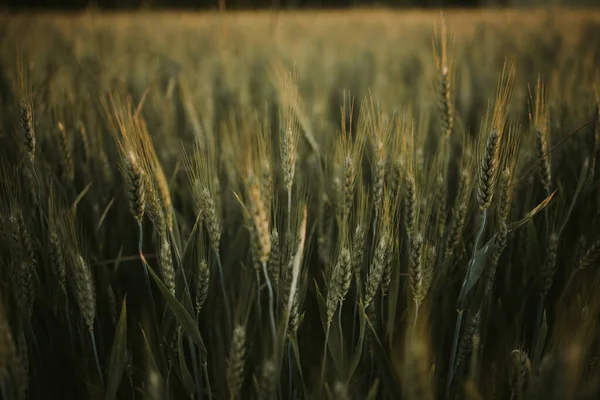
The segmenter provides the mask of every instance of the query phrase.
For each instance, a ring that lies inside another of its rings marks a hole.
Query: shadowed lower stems
[[[340,304],[338,312],[338,322],[340,333],[340,344],[341,354],[340,353],[341,360],[341,364],[339,365],[344,365],[344,338],[342,324],[342,312],[343,302],[340,302]]]
[[[206,386],[206,388],[208,395],[208,399],[211,400],[212,400],[212,393],[211,389],[210,382],[207,365],[206,358],[202,363],[202,365],[203,373],[207,388]]]
[[[458,343],[460,334],[462,319],[465,307],[465,304],[457,304],[457,312],[458,312],[456,325],[454,333],[452,349],[450,360],[449,371],[445,395],[445,399],[449,399],[453,378],[454,378],[456,353],[458,348]],[[462,286],[465,287],[472,272],[478,248],[486,226],[487,218],[487,209],[484,209],[482,215],[482,220],[481,225],[474,242],[472,254]]]
[[[288,398],[291,399],[293,398],[293,362],[292,358],[293,356],[292,351],[292,346],[291,337],[288,343],[288,347],[287,351],[288,355],[288,365],[289,383],[288,394]]]

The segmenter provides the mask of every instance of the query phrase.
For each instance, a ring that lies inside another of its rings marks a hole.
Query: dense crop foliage
[[[563,11],[556,15],[533,10],[439,15],[426,13],[174,14],[0,16],[0,399],[96,398],[423,399],[595,399],[600,395],[600,189],[598,155],[600,144],[600,31],[596,15]]]

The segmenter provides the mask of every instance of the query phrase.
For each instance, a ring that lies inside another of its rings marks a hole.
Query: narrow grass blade
[[[155,360],[153,352],[148,340],[147,336],[144,330],[140,324],[140,329],[143,337],[144,343],[144,347],[147,359],[147,360],[158,375],[159,371],[159,370]]]
[[[179,364],[181,375],[182,382],[185,389],[191,397],[196,391],[196,386],[193,378],[188,368],[185,358],[185,353],[182,344],[181,325],[178,329],[178,352]]]
[[[587,180],[588,174],[589,161],[587,158],[581,171],[575,193],[572,200],[570,207],[560,228],[559,235],[564,229],[574,208],[577,201],[578,197],[582,190],[584,185]]]
[[[378,394],[380,381],[377,377],[373,383],[373,384],[369,390],[367,397],[367,400],[375,400],[378,398]]]
[[[398,382],[395,381],[393,372],[394,370],[386,351],[365,311],[361,306],[361,313],[372,334],[377,346],[375,346],[375,352],[374,357],[375,363],[378,369],[379,377],[384,384],[384,388],[387,393],[387,396],[394,399],[401,398],[400,393],[397,392],[399,387]]]
[[[108,373],[106,399],[111,400],[116,399],[117,392],[123,375],[127,358],[127,312],[126,299],[124,299],[113,343]]]
[[[340,336],[339,328],[337,324],[332,322],[329,327],[329,335],[328,339],[327,346],[338,371],[340,371],[341,365],[339,365],[340,356],[343,349],[341,349]],[[327,331],[326,310],[326,303],[325,299],[322,295],[316,282],[315,281],[315,285],[317,296],[320,314],[324,331]]]
[[[534,355],[534,365],[533,363],[534,373],[539,365],[545,344],[547,335],[548,328],[547,323],[546,316],[546,312],[544,309],[543,314],[542,321],[539,334],[537,340]]]
[[[147,268],[148,272],[159,289],[169,308],[175,315],[178,320],[181,324],[183,329],[200,348],[204,352],[206,352],[206,346],[205,346],[199,330],[194,320],[179,301],[176,299],[164,285],[160,279],[153,270],[152,268]]]
[[[73,203],[71,209],[73,213],[74,216],[76,212],[76,208],[78,204],[85,196],[91,187],[93,182],[90,182],[79,194]]]
[[[494,235],[484,246],[477,251],[473,264],[469,274],[466,278],[465,283],[462,287],[457,302],[457,310],[464,310],[467,296],[478,281],[484,271],[487,259],[491,251],[496,236]]]
[[[302,370],[301,360],[300,355],[300,351],[297,340],[295,337],[291,342],[295,360],[298,373],[302,382],[302,387],[305,388],[304,382],[304,378]]]
[[[366,328],[366,320],[364,317],[363,306],[361,302],[359,305],[362,311],[358,313],[360,324],[360,331],[358,339],[358,342],[354,351],[348,372],[348,379],[350,379],[354,373],[360,362],[362,356],[362,352],[364,345],[364,340]]]
[[[546,207],[552,199],[556,192],[556,190],[552,193],[545,199],[533,209],[522,219],[514,222],[508,225],[508,231],[510,232],[514,231],[520,227],[525,224],[530,220],[538,213]]]

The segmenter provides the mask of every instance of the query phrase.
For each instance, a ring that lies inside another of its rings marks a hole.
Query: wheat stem
[[[210,384],[210,381],[208,373],[207,364],[206,360],[202,363],[203,371],[207,387],[208,399],[211,400],[212,400],[212,392]]]
[[[321,389],[322,390],[324,384],[326,363],[328,352],[328,341],[330,329],[330,324],[328,324],[326,330],[323,353],[323,358],[321,367],[320,388],[319,393]]]
[[[95,362],[100,381],[102,388],[104,385],[104,383],[102,371],[99,360],[97,348],[95,338],[94,332],[90,330],[90,336],[92,344],[93,353],[94,353]]]
[[[274,295],[273,290],[266,266],[266,262],[262,262],[262,269],[264,277],[266,281],[269,299],[269,309],[271,328],[272,332],[273,342],[275,344],[277,336],[276,333],[276,327],[274,313]]]
[[[341,361],[340,365],[344,365],[344,339],[342,323],[342,312],[343,302],[340,302],[340,304],[338,312],[338,324],[340,332],[340,345],[341,353],[340,355]]]

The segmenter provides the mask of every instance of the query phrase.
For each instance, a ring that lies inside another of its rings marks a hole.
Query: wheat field
[[[600,11],[549,9],[510,10],[389,11],[383,10],[211,13],[170,12],[41,14],[0,14],[0,399],[597,399],[600,395],[600,170]]]

